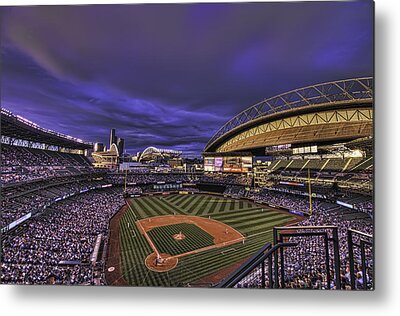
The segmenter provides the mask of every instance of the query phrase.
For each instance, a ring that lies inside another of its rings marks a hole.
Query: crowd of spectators
[[[253,199],[255,202],[268,204],[272,206],[281,207],[287,209],[304,212],[308,212],[309,208],[309,199],[306,197],[300,195],[296,195],[288,193],[280,192],[266,189],[262,189],[260,192],[253,191],[249,193],[249,198]],[[314,208],[318,206],[318,200],[312,199],[312,204]]]
[[[366,201],[359,202],[354,205],[357,210],[367,213],[372,213],[373,211],[374,205],[372,200],[364,200]]]
[[[323,237],[317,236],[309,236],[305,237],[291,237],[290,241],[298,244],[294,247],[287,247],[284,252],[285,280],[285,287],[290,288],[319,289],[328,289],[325,256],[325,247]],[[347,233],[348,229],[353,229],[373,236],[373,222],[369,219],[354,219],[350,220],[343,216],[342,207],[330,203],[314,200],[312,211],[312,215],[297,223],[296,226],[319,226],[332,225],[338,227],[340,263],[340,275],[342,289],[350,289],[350,276],[349,253],[347,238]],[[259,195],[265,195],[264,198],[259,198],[258,201],[272,201],[276,204],[288,208],[306,212],[308,211],[309,198],[271,191],[266,193],[264,189]],[[373,257],[372,248],[367,246],[366,249],[366,267],[367,275],[363,277],[361,266],[361,254],[358,248],[354,250],[356,263],[355,267],[356,289],[363,289],[365,281],[368,289],[373,288]],[[260,269],[256,269],[254,272],[242,280],[237,286],[240,287],[262,287]],[[333,256],[334,251],[332,243],[329,245],[330,261],[330,269],[331,283],[329,288],[335,288],[335,274],[333,270],[334,265]],[[266,282],[267,288],[270,281],[267,275]],[[329,231],[331,238],[333,234]]]
[[[40,149],[36,148],[31,148],[19,146],[14,146],[2,144],[2,151],[1,153],[2,165],[7,166],[78,166],[85,165],[90,166],[90,162],[85,158],[81,155],[70,153],[47,150]]]
[[[138,174],[134,173],[130,173],[126,175],[122,173],[107,174],[107,179],[110,183],[122,185],[125,183],[125,177],[126,181],[129,185],[136,184],[134,185],[151,184],[156,184],[161,182],[168,183],[175,183],[179,182],[190,183],[194,181],[194,180],[191,174],[181,173],[144,173],[146,174],[140,173]]]
[[[25,182],[59,176],[72,175],[86,173],[90,173],[94,171],[89,161],[82,155],[31,148],[2,144],[1,153],[1,186],[17,183]]]
[[[244,174],[240,174],[220,173],[210,173],[208,174],[204,174],[199,178],[199,182],[210,183],[226,184],[231,185],[239,185],[250,186],[252,181],[252,177],[249,176]]]
[[[135,186],[127,186],[125,190],[124,188],[124,193],[129,194],[135,195],[139,195],[143,193],[143,189],[141,187]]]
[[[15,221],[27,214],[30,213],[34,214],[41,211],[46,207],[50,205],[59,199],[69,195],[77,194],[81,191],[100,186],[106,182],[99,181],[95,182],[89,180],[72,180],[59,182],[55,182],[53,178],[53,181],[32,183],[27,185],[26,191],[22,191],[25,186],[19,187],[14,190],[7,190],[3,196],[1,201],[0,228],[2,228]]]
[[[144,184],[156,184],[161,182],[170,183],[214,183],[224,185],[232,185],[251,186],[252,177],[241,174],[229,174],[225,173],[205,174],[200,175],[191,173],[135,173],[124,174],[126,173],[113,173],[108,175],[107,179],[110,183],[119,184],[125,184],[125,177],[128,184],[135,184],[139,185]]]
[[[30,220],[19,234],[11,234],[6,236],[3,241],[3,257],[1,269],[1,283],[22,284],[45,284],[49,283],[62,284],[93,284],[94,267],[90,262],[90,257],[94,249],[95,241],[100,234],[107,236],[109,220],[120,208],[124,203],[122,196],[122,189],[109,188],[98,191],[92,191],[70,198],[58,203],[39,216]]]
[[[243,186],[231,185],[227,185],[225,190],[223,194],[226,195],[228,195],[232,197],[238,197],[236,198],[244,197],[245,195],[245,189]]]
[[[374,206],[373,201],[371,196],[365,195],[360,194],[349,190],[341,190],[338,195],[337,199],[352,206],[352,207],[360,212],[362,212],[368,214],[372,217],[373,217],[373,208]]]

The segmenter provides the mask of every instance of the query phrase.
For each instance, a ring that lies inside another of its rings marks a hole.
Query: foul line
[[[230,248],[221,252],[222,255],[226,255],[224,254],[227,253],[231,251],[236,251],[236,248]]]
[[[135,217],[136,223],[139,227],[139,228],[143,234],[150,246],[156,254],[158,258],[160,255],[157,249],[151,239],[148,235],[146,231],[144,229],[142,225],[140,220],[138,220],[136,215],[129,202],[128,200],[127,202],[128,206],[131,211]],[[136,235],[135,236],[136,238]]]
[[[242,237],[237,239],[213,245],[201,248],[188,252],[187,252],[173,256],[170,257],[178,258],[193,254],[194,254],[205,251],[218,248],[222,248],[222,247],[234,244],[239,242],[245,240],[245,237]]]
[[[151,239],[148,235],[146,231],[144,229],[140,221],[140,220],[136,222],[139,227],[139,228],[146,239],[150,246],[156,254],[158,258],[159,256],[160,258],[160,254],[154,244]]]

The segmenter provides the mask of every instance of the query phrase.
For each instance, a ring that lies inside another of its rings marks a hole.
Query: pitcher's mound
[[[171,270],[176,267],[176,266],[178,262],[178,258],[172,257],[168,254],[164,253],[160,254],[160,258],[158,260],[156,253],[152,252],[154,253],[149,254],[145,260],[145,264],[148,269],[157,272],[165,272]]]
[[[182,240],[186,238],[186,236],[184,234],[180,233],[178,234],[174,234],[172,237],[176,240]]]

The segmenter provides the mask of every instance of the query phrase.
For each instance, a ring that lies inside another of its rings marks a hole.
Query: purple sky
[[[89,141],[108,143],[109,128],[116,127],[118,136],[124,137],[127,151],[133,153],[151,145],[185,151],[190,154],[199,154],[210,137],[228,120],[239,112],[267,97],[310,84],[333,80],[373,75],[373,9],[370,1],[352,2],[327,2],[224,4],[128,5],[9,7],[2,8],[1,47],[2,66],[1,91],[2,106],[45,127]]]

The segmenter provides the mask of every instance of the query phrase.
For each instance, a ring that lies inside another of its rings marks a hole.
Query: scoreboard
[[[204,170],[210,172],[226,172],[243,173],[252,171],[253,162],[253,158],[248,156],[229,156],[221,157],[215,156],[217,157],[204,157]]]

